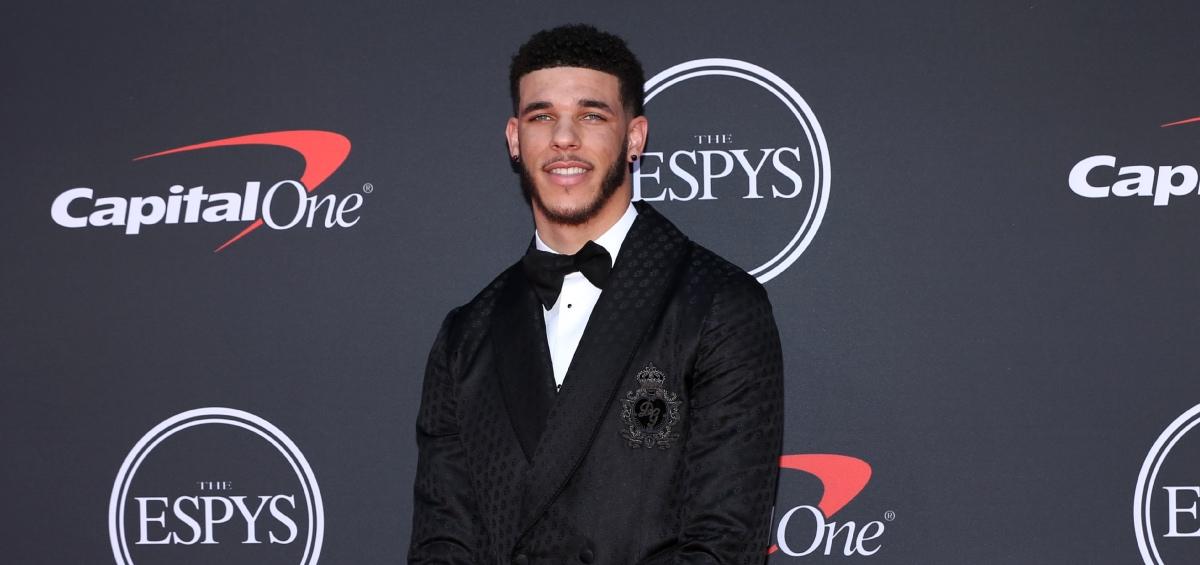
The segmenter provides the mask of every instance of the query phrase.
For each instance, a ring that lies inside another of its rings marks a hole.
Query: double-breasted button
[[[519,554],[514,557],[513,561],[513,565],[528,565],[529,561],[528,557],[524,554]]]
[[[591,549],[585,548],[579,553],[579,559],[583,564],[588,564],[593,563],[594,555]]]

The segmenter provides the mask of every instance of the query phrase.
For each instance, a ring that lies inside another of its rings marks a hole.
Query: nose
[[[552,138],[552,144],[554,149],[559,150],[572,150],[579,148],[579,137],[576,128],[576,123],[572,120],[560,120],[556,122]]]

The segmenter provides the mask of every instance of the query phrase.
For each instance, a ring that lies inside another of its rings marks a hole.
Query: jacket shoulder
[[[699,287],[711,295],[721,294],[731,297],[743,297],[755,300],[766,300],[766,293],[761,283],[754,277],[741,268],[701,245],[691,242],[692,250],[687,268],[688,272],[685,280],[687,284]]]

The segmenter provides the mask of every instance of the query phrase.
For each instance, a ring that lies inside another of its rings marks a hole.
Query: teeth
[[[568,168],[555,168],[550,171],[552,174],[561,175],[575,175],[584,173],[585,169],[581,167],[570,167]]]

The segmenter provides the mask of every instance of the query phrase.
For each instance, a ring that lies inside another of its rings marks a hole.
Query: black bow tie
[[[589,241],[575,255],[557,254],[539,250],[532,246],[522,260],[524,271],[533,284],[533,288],[543,306],[549,311],[558,300],[565,275],[578,271],[597,288],[603,289],[612,266],[612,260],[606,249],[593,241]]]

